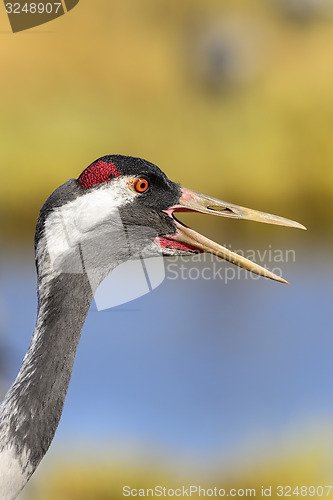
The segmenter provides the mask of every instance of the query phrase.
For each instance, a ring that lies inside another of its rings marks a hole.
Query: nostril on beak
[[[234,214],[234,212],[229,208],[223,208],[217,205],[210,205],[206,208],[210,210],[217,212],[216,211],[229,213]]]

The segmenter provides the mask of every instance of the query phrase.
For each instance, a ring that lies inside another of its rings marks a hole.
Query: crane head
[[[281,217],[243,207],[207,196],[183,187],[171,181],[156,165],[139,158],[117,155],[109,155],[100,158],[87,167],[77,179],[72,179],[59,188],[51,195],[42,208],[36,232],[37,262],[39,249],[47,249],[51,262],[58,272],[82,272],[82,266],[75,270],[76,262],[84,258],[83,269],[88,268],[100,274],[100,279],[122,262],[142,255],[147,256],[161,255],[165,256],[186,255],[203,252],[210,253],[256,274],[278,281],[287,283],[284,279],[257,264],[209,239],[182,223],[176,216],[179,212],[197,212],[231,218],[242,219],[305,229],[301,224]],[[40,240],[46,241],[47,245],[39,245]]]
[[[213,254],[259,275],[283,282],[287,282],[273,273],[207,238],[180,222],[176,216],[177,212],[197,212],[231,218],[242,219],[305,229],[301,224],[285,218],[243,207],[207,196],[182,187],[170,180],[156,165],[139,158],[117,155],[110,155],[98,159],[82,172],[77,181],[83,193],[95,193],[97,205],[93,210],[100,212],[98,219],[104,223],[109,219],[116,208],[119,213],[123,225],[128,228],[141,228],[142,240],[150,240],[150,248],[157,246],[165,256],[176,255],[185,255],[200,252],[207,252]],[[146,232],[142,228],[149,228],[152,233]]]

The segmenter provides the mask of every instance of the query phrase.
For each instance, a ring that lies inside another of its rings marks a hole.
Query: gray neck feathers
[[[55,191],[43,206],[37,226],[35,243],[39,293],[37,325],[30,346],[18,375],[0,408],[0,484],[10,493],[6,496],[0,495],[1,500],[15,498],[36,468],[50,446],[61,416],[73,368],[74,360],[81,333],[94,293],[101,282],[118,264],[136,256],[146,247],[155,252],[150,228],[123,227],[118,211],[111,211],[109,219],[102,222],[94,229],[77,234],[71,224],[76,202],[80,204],[82,193],[76,181],[72,179]],[[70,243],[74,237],[74,244],[65,245],[67,236]],[[88,209],[86,214],[88,223],[90,214]],[[64,230],[63,220],[68,223]],[[8,469],[11,475],[8,479]]]
[[[35,240],[39,295],[37,323],[30,347],[24,359],[19,373],[0,408],[0,500],[13,500],[24,486],[45,454],[53,438],[60,419],[73,367],[74,359],[80,336],[93,296],[87,275],[83,272],[76,274],[55,272],[49,258],[44,232],[46,221],[56,208],[76,199],[81,194],[76,182],[73,178],[53,193],[43,206],[38,221]]]
[[[18,376],[0,408],[0,454],[6,449],[10,448],[19,461],[22,472],[27,481],[45,454],[53,438],[60,419],[73,368],[74,360],[82,329],[93,297],[93,293],[86,274],[61,274],[51,277],[41,268],[39,272],[39,307],[36,327],[30,347],[25,357]]]

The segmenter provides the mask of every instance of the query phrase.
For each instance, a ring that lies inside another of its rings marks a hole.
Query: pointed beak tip
[[[270,278],[276,281],[281,282],[281,283],[289,285],[290,283],[286,280],[283,278],[279,276],[277,280],[276,276],[275,278]]]
[[[293,221],[292,220],[293,224],[290,226],[292,227],[304,230],[308,230],[306,229],[308,228],[303,225],[297,222]]]

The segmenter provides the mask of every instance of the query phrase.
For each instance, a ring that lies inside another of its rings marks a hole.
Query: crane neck
[[[35,470],[48,449],[56,431],[62,412],[73,368],[74,360],[82,329],[93,298],[93,293],[86,273],[52,276],[47,265],[38,269],[39,281],[39,300],[36,326],[29,349],[24,359],[18,375],[0,408],[0,500],[11,500],[17,496]]]

